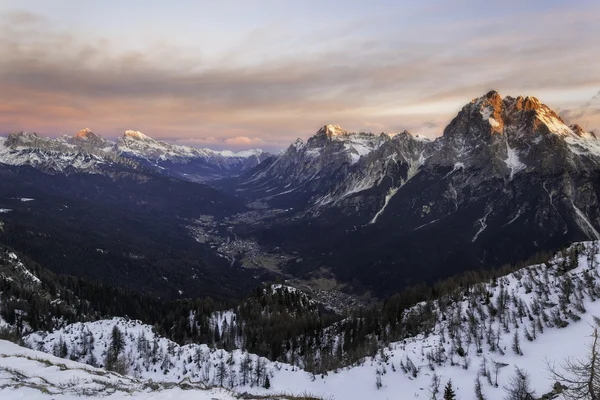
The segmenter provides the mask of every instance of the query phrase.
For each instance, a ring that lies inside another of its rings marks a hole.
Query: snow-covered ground
[[[125,347],[123,354],[129,373],[137,378],[126,378],[132,382],[150,379],[155,382],[179,382],[183,380],[199,384],[223,385],[236,391],[263,394],[278,392],[301,394],[307,392],[323,398],[341,400],[430,398],[430,386],[434,373],[440,377],[442,387],[451,379],[459,399],[474,399],[474,382],[479,377],[485,397],[489,400],[499,400],[505,397],[504,388],[517,367],[530,374],[532,386],[540,396],[551,391],[554,383],[548,370],[548,363],[559,365],[566,357],[584,357],[595,321],[594,316],[600,316],[600,283],[598,249],[596,244],[588,242],[576,245],[545,264],[535,265],[430,303],[422,303],[407,311],[406,319],[412,315],[431,315],[431,327],[427,332],[390,345],[379,352],[377,356],[363,360],[358,364],[317,376],[291,365],[267,360],[238,350],[227,352],[196,344],[180,346],[164,338],[157,337],[150,326],[120,318],[67,326],[52,333],[35,333],[25,338],[26,345],[50,353],[59,351],[61,342],[67,344],[69,357],[102,365],[110,340],[111,330],[115,325],[124,333]],[[215,316],[218,324],[230,318],[230,312]],[[515,334],[519,339],[518,352],[513,347]],[[245,361],[250,371],[244,379],[243,365]],[[270,383],[270,389],[264,388],[267,375]]]
[[[25,278],[27,280],[35,284],[39,284],[41,283],[40,279],[28,270],[25,266],[22,261],[20,261],[15,253],[12,252],[8,253],[8,257],[13,263],[13,267],[19,271]]]
[[[55,357],[44,353],[24,348],[10,342],[0,340],[0,399],[15,400],[19,399],[36,400],[63,400],[96,397],[107,397],[111,399],[133,399],[230,400],[236,399],[235,394],[225,389],[203,387],[203,385],[185,382],[181,384],[167,383],[155,383],[117,374],[72,361]]]
[[[0,340],[0,399],[15,400],[19,399],[36,400],[64,400],[92,398],[107,398],[111,400],[127,399],[132,400],[160,399],[195,400],[236,400],[242,398],[250,400],[267,399],[261,396],[256,397],[248,393],[215,387],[210,387],[200,382],[194,382],[188,378],[174,382],[163,381],[157,382],[150,379],[140,379],[120,374],[26,348],[4,340]],[[277,394],[272,390],[267,400],[295,400],[293,396],[285,394]],[[299,391],[300,398],[304,400],[306,391]]]

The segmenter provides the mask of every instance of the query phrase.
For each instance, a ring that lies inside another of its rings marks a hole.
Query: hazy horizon
[[[289,3],[275,1],[227,2],[180,1],[175,4],[157,1],[95,2],[5,0],[0,6],[0,82],[4,90],[0,105],[0,132],[33,131],[46,136],[72,135],[86,126],[108,139],[120,136],[125,129],[135,129],[157,139],[200,147],[237,150],[259,148],[275,151],[286,147],[298,137],[305,139],[326,124],[337,124],[350,131],[395,132],[406,130],[435,138],[464,104],[494,88],[504,96],[535,96],[559,113],[569,123],[578,123],[588,130],[600,130],[600,59],[592,53],[600,41],[600,27],[595,21],[600,5],[592,1],[547,1],[488,3],[469,1],[431,1],[417,5],[407,1],[344,2],[340,1]]]

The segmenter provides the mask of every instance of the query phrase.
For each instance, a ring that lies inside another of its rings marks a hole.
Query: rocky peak
[[[83,128],[85,129],[82,129],[74,135],[73,139],[79,139],[86,140],[92,138],[96,138],[97,136],[93,131],[88,128]]]
[[[302,149],[305,145],[304,141],[300,138],[297,138],[290,146],[290,148],[292,148],[296,150]]]
[[[14,139],[21,138],[25,139],[30,138],[39,138],[38,134],[34,132],[19,131],[21,132],[13,132],[9,133],[8,138],[12,138]]]
[[[528,96],[524,98],[522,96],[518,96],[516,99],[516,109],[520,111],[521,110],[529,111],[530,110],[537,110],[541,108],[543,104],[537,98],[532,96]]]
[[[445,129],[443,136],[447,138],[454,136],[473,136],[480,137],[483,135],[488,135],[497,133],[502,134],[504,127],[504,120],[503,118],[505,106],[503,99],[497,91],[492,90],[485,95],[481,97],[473,99],[470,103],[466,104],[457,115]]]
[[[495,91],[491,91],[484,96],[478,99],[476,99],[471,108],[471,112],[475,114],[475,118],[481,118],[484,122],[484,126],[487,122],[491,133],[502,133],[504,126],[503,116],[504,110],[504,103],[500,94]]]
[[[525,97],[519,95],[515,98],[510,96],[506,96],[503,101],[507,113],[524,112],[530,111],[539,112],[552,111],[537,98],[533,96],[529,96]]]
[[[393,140],[412,140],[420,142],[431,142],[431,139],[428,138],[424,136],[418,134],[414,134],[407,130],[402,131],[402,132],[394,134],[389,134],[383,133],[381,134],[381,138],[390,138]]]
[[[88,128],[82,129],[73,136],[74,137],[65,141],[70,144],[75,145],[77,150],[86,153],[96,153],[101,150],[106,151],[111,148],[115,144],[97,135],[92,131]]]
[[[501,107],[503,99],[499,92],[496,91],[496,90],[492,90],[488,92],[488,93],[481,97],[476,99],[472,100],[472,103],[477,103],[485,101],[486,102],[495,106],[496,107]]]
[[[563,137],[574,135],[581,136],[566,125],[562,118],[554,111],[535,97],[531,96],[525,97],[519,96],[515,98],[508,96],[504,99],[505,109],[505,119],[510,120],[512,125],[519,125],[518,129],[521,134],[527,134],[530,138],[532,133],[543,134],[554,134]],[[584,132],[581,128],[577,127],[581,134]]]
[[[39,136],[34,132],[22,132],[10,133],[5,142],[5,146],[10,147],[13,149],[22,148],[27,149],[27,151],[35,150],[44,151],[56,151],[69,153],[73,151],[73,147],[67,140],[60,138],[55,139],[50,137]]]
[[[497,91],[491,91],[485,95],[474,99],[464,107],[446,128],[443,135],[465,135],[481,137],[486,134],[505,134],[507,130],[519,136],[527,134],[530,138],[532,133],[553,134],[563,137],[575,135],[579,137],[589,137],[578,124],[569,128],[558,114],[534,96],[519,96],[515,98],[510,96],[503,98]]]
[[[466,168],[474,167],[481,171],[481,176],[507,177],[511,179],[519,172],[531,166],[542,165],[545,171],[559,171],[566,168],[577,168],[581,161],[577,155],[583,154],[593,156],[600,155],[600,146],[594,136],[575,125],[570,127],[551,109],[534,96],[502,97],[494,90],[481,97],[474,99],[464,107],[446,128],[443,136],[435,142],[436,151],[429,161],[437,165]]]
[[[324,135],[330,138],[334,136],[347,135],[348,133],[349,132],[343,129],[338,125],[329,124],[324,126],[317,132],[317,135]]]
[[[577,124],[574,124],[570,126],[570,128],[577,136],[582,137],[584,136],[586,132],[585,132],[581,126]]]
[[[19,132],[13,132],[8,135],[5,145],[13,147],[16,146],[35,146],[40,139],[36,132],[29,132],[21,131]]]

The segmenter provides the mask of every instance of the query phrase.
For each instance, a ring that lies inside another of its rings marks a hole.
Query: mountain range
[[[56,180],[63,176],[83,188],[90,184],[89,175],[95,175],[98,197],[133,179],[137,204],[154,204],[152,215],[175,215],[182,220],[169,220],[175,229],[188,229],[188,235],[215,257],[226,258],[234,267],[255,268],[309,284],[328,282],[324,287],[359,294],[372,292],[379,298],[420,282],[430,283],[462,272],[522,262],[542,253],[553,252],[574,241],[600,239],[600,139],[576,125],[568,126],[554,111],[534,97],[503,97],[494,90],[466,104],[435,141],[406,131],[397,134],[349,132],[336,125],[326,125],[306,141],[299,139],[278,155],[256,151],[230,153],[173,145],[151,139],[140,132],[128,131],[114,143],[84,129],[72,137],[44,138],[31,133],[13,133],[0,144],[0,160],[13,175],[19,171],[24,185],[22,166],[29,166]],[[207,194],[176,212],[171,194],[153,192],[151,201],[140,183],[179,185],[176,181],[208,182],[210,186],[193,186]],[[230,205],[218,211],[202,200],[209,193]],[[115,200],[110,207],[132,205],[125,200]],[[78,193],[83,202],[89,201],[91,192]],[[35,197],[18,193],[15,197]]]
[[[106,139],[85,128],[76,133],[73,137],[64,135],[55,139],[39,136],[35,133],[27,132],[12,133],[5,139],[0,139],[0,162],[11,165],[31,165],[43,170],[56,173],[89,172],[97,173],[118,164],[128,163],[131,168],[135,164],[165,175],[172,176],[187,180],[199,182],[236,175],[258,164],[270,154],[259,150],[249,150],[236,153],[229,151],[216,151],[209,149],[199,149],[187,146],[175,145],[153,139],[139,131],[128,130],[115,142]]]
[[[330,277],[359,292],[371,289],[392,293],[402,286],[437,280],[462,271],[523,261],[537,253],[557,249],[573,241],[599,238],[600,142],[596,136],[576,125],[569,126],[553,111],[534,97],[503,97],[492,91],[465,105],[437,139],[431,140],[405,132],[396,135],[348,132],[335,125],[326,125],[306,142],[298,140],[280,155],[272,157],[238,177],[216,183],[216,187],[252,206],[281,208],[286,211],[276,217],[253,223],[239,229],[238,234],[254,237],[267,248],[281,248],[290,253],[303,255],[283,266],[283,271],[308,279]]]

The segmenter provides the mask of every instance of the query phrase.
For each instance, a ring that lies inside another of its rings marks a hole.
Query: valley
[[[71,231],[86,242],[90,237],[77,230],[93,228],[92,220],[105,221],[106,233],[125,230],[115,244],[104,244],[99,228],[90,247],[115,254],[105,247],[117,246],[117,253],[140,255],[137,261],[127,256],[127,263],[139,264],[156,271],[156,282],[134,283],[138,289],[159,290],[161,297],[196,296],[200,287],[169,271],[172,263],[188,265],[192,276],[228,274],[255,275],[245,290],[237,284],[219,294],[234,299],[263,279],[280,279],[316,292],[334,290],[361,302],[382,299],[413,285],[429,284],[467,271],[525,262],[543,253],[556,251],[574,241],[598,238],[600,150],[596,136],[576,125],[568,127],[555,112],[534,97],[504,97],[494,90],[466,104],[435,141],[405,131],[397,134],[349,132],[336,125],[326,125],[306,142],[299,139],[278,155],[256,152],[235,155],[172,145],[128,129],[115,144],[84,128],[73,137],[47,138],[28,133],[11,134],[0,146],[5,195],[2,201],[4,231],[15,229],[25,232],[34,219],[45,220],[49,230],[42,229],[37,240],[52,233],[51,225],[61,226],[59,236]],[[238,163],[240,156],[256,161],[217,177],[191,159],[204,161],[223,171],[223,161]],[[170,250],[181,249],[179,254],[149,266],[148,261],[157,245],[169,243]],[[31,204],[12,209],[10,197],[38,198],[37,204],[55,204],[42,216]],[[55,271],[96,278],[94,267],[104,270],[99,259],[87,273],[64,265]],[[127,276],[137,270],[137,265],[130,270],[110,272],[108,279],[134,284]],[[34,243],[24,235],[20,247],[24,251]],[[211,260],[201,268],[190,265],[200,260]],[[147,235],[135,235],[142,225]],[[66,227],[70,218],[78,223]]]

